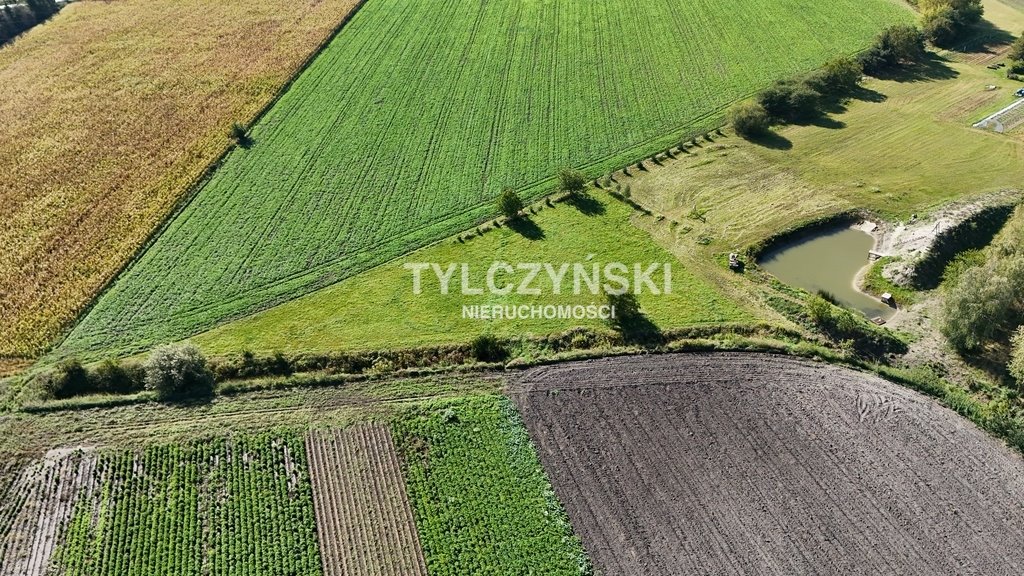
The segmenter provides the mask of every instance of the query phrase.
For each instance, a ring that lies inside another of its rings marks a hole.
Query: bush
[[[174,398],[209,395],[213,390],[214,376],[207,366],[206,360],[197,348],[191,344],[183,345],[166,345],[153,350],[145,364],[145,388],[156,391],[161,398]]]
[[[810,74],[806,81],[807,85],[821,94],[838,95],[846,94],[856,89],[863,74],[863,68],[857,60],[847,57],[828,61],[821,69]]]
[[[744,102],[738,104],[731,109],[729,116],[729,121],[736,133],[745,138],[755,138],[763,135],[768,132],[770,125],[770,119],[768,114],[762,105],[754,102]]]
[[[516,191],[511,188],[505,188],[499,197],[497,205],[499,212],[510,219],[517,219],[524,207],[524,202]]]
[[[561,170],[558,176],[559,184],[559,190],[567,193],[573,195],[583,192],[586,186],[586,178],[580,171],[570,168],[566,168]],[[638,162],[638,166],[642,165]]]
[[[45,396],[58,399],[64,399],[90,393],[95,389],[86,368],[76,359],[71,358],[61,362],[54,371],[42,377],[41,385]]]
[[[1009,53],[1008,51],[1008,57],[1013,61],[1019,62],[1024,61],[1024,34],[1023,34],[1012,43]]]
[[[1024,260],[1020,264],[1006,265],[998,261],[989,261],[985,265],[962,272],[958,281],[949,291],[943,303],[943,318],[942,331],[953,346],[962,352],[976,351],[1015,324],[1020,312],[1018,300],[1021,286],[1024,282]]]
[[[757,102],[771,118],[784,122],[790,122],[804,120],[811,118],[820,113],[819,108],[821,94],[805,83],[791,80],[785,80],[777,82],[760,93],[757,98]]]
[[[248,138],[247,129],[241,124],[237,122],[232,124],[230,131],[230,135],[233,140],[240,144],[244,144],[248,142]]]
[[[913,64],[923,61],[926,55],[924,34],[913,25],[897,25],[886,29],[877,37],[875,43],[868,49],[858,56],[857,60],[866,74],[877,74],[898,66]]]
[[[947,6],[941,8],[925,12],[922,18],[922,31],[926,38],[937,46],[948,48],[955,42],[960,33],[955,17],[955,13],[951,7]]]
[[[501,362],[508,358],[509,354],[505,347],[497,337],[487,334],[482,334],[474,339],[471,344],[472,355],[480,362]]]
[[[144,372],[141,366],[134,364],[123,365],[116,361],[108,359],[100,364],[93,372],[92,377],[97,392],[113,394],[126,394],[140,391],[144,386]]]
[[[1017,381],[1022,386],[1024,386],[1024,326],[1020,326],[1017,330],[1016,334],[1012,340],[1012,347],[1011,358],[1008,366],[1009,372]]]

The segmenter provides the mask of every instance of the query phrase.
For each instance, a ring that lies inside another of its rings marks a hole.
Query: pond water
[[[869,263],[868,255],[874,244],[873,236],[861,230],[845,227],[824,231],[775,248],[760,258],[758,264],[783,282],[813,293],[823,290],[831,293],[840,303],[854,310],[858,310],[870,318],[881,317],[887,319],[894,314],[895,310],[876,299],[857,290],[854,285],[855,276]]]

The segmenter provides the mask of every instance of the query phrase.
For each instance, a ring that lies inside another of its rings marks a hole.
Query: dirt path
[[[790,358],[755,354],[688,354],[608,359],[537,368],[525,372],[510,388],[554,487],[597,568],[604,574],[657,576],[683,574],[1020,574],[1024,561],[1024,459],[955,414],[924,397],[870,375]]]

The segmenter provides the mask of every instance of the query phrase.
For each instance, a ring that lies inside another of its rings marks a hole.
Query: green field
[[[100,299],[55,353],[61,356],[104,349],[120,354],[188,336],[224,320],[323,287],[467,227],[492,212],[491,201],[503,186],[515,186],[531,197],[545,192],[559,166],[576,165],[595,175],[668,146],[683,136],[718,124],[727,105],[778,78],[816,67],[830,57],[862,49],[886,23],[911,20],[913,13],[892,0],[781,0],[550,2],[536,0],[503,2],[370,0],[252,132],[253,146],[236,150],[145,253]]]
[[[302,439],[294,436],[278,437],[263,435],[174,445],[154,445],[140,451],[109,451],[99,457],[94,478],[95,487],[78,498],[65,540],[56,553],[54,563],[62,575],[115,576],[174,574],[312,576],[322,574],[316,536],[313,505]]]
[[[505,397],[483,397],[475,399],[435,404],[411,410],[394,422],[394,433],[427,564],[430,575],[499,574],[588,575],[590,565],[548,481],[517,411]]]
[[[484,271],[493,261],[567,263],[585,262],[593,254],[592,262],[672,263],[672,294],[656,295],[644,291],[637,299],[652,322],[663,329],[704,324],[752,321],[755,315],[723,295],[720,287],[695,273],[654,242],[646,232],[631,224],[631,208],[599,191],[582,205],[587,213],[570,203],[539,204],[540,212],[530,220],[544,237],[534,241],[504,226],[462,243],[449,239],[325,289],[237,321],[230,322],[193,339],[208,354],[236,354],[242,351],[323,352],[327,351],[401,348],[465,341],[485,332],[508,337],[530,333],[544,335],[577,326],[603,327],[603,320],[541,319],[487,321],[462,317],[462,304],[514,305],[527,304],[583,305],[604,303],[604,297],[589,293],[554,295],[550,278],[542,273],[536,283],[543,295],[472,296],[442,295],[435,274],[424,272],[422,294],[414,295],[411,272],[403,268],[403,262],[469,263],[473,270]]]

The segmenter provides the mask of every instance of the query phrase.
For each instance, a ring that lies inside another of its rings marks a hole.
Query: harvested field
[[[310,433],[306,439],[306,449],[310,464],[313,494],[324,575],[329,576],[390,575],[401,576],[427,575],[426,568],[395,447],[388,427],[366,423],[338,431]]]
[[[920,395],[870,375],[785,357],[751,354],[692,354],[618,358],[527,370],[510,388],[547,472],[597,570],[616,575],[735,574],[1019,574],[1024,559],[1024,459],[949,410]]]
[[[30,356],[40,353],[126,263],[187,190],[228,147],[231,122],[249,123],[341,22],[357,0],[119,0],[115,2],[76,2],[0,51],[0,222],[0,356]]]

